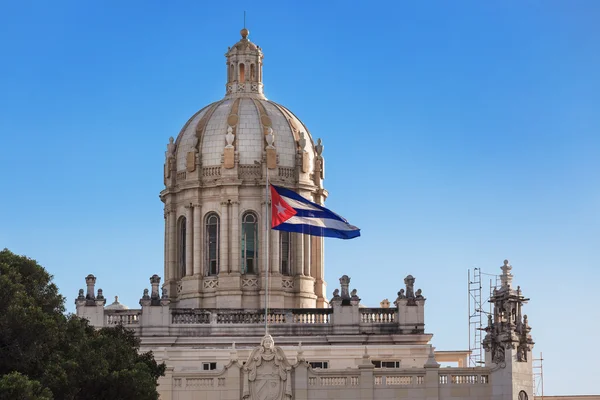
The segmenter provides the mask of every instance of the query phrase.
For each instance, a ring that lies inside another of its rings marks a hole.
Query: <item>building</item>
[[[168,370],[158,386],[162,399],[343,399],[454,399],[525,400],[533,397],[532,342],[527,317],[521,309],[528,299],[512,283],[511,265],[505,259],[500,283],[492,295],[493,313],[489,318],[483,343],[486,353],[484,366],[467,368],[468,351],[435,351],[430,342],[433,335],[425,330],[425,298],[421,289],[416,289],[414,277],[408,273],[393,305],[382,302],[380,309],[362,307],[356,290],[350,290],[350,277],[343,275],[331,298],[327,296],[324,275],[323,238],[266,229],[267,181],[293,190],[316,203],[324,204],[328,194],[324,187],[325,167],[322,140],[314,141],[305,125],[287,108],[267,99],[263,93],[263,50],[248,39],[248,29],[241,30],[242,39],[227,50],[226,97],[201,109],[186,123],[176,139],[170,138],[165,157],[164,174],[165,189],[159,194],[165,205],[165,253],[164,280],[153,274],[140,300],[141,309],[128,309],[116,302],[107,307],[102,291],[95,289],[96,277],[88,275],[86,295],[82,288],[76,301],[77,315],[88,318],[95,327],[124,323],[141,337],[143,350],[152,350],[158,362],[165,361]],[[456,362],[459,367],[441,368],[439,362]]]

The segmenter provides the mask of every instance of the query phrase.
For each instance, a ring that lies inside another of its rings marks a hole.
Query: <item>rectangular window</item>
[[[291,275],[290,264],[291,255],[290,254],[291,249],[290,242],[290,233],[285,231],[280,231],[280,243],[281,275]]]
[[[372,362],[376,369],[377,368],[400,368],[400,364],[401,364],[399,360],[394,361],[384,360],[373,360]]]
[[[215,362],[205,362],[203,363],[202,364],[202,369],[205,371],[217,370],[217,363]]]
[[[314,369],[319,368],[324,369],[328,369],[328,361],[312,361],[308,364]]]

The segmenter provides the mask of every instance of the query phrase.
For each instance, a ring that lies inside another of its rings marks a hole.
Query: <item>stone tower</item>
[[[483,343],[485,350],[485,365],[492,368],[492,394],[494,400],[508,400],[533,398],[533,390],[534,386],[531,353],[534,343],[530,334],[531,329],[529,325],[527,315],[522,314],[522,306],[529,300],[523,296],[519,286],[515,289],[512,288],[512,281],[511,266],[508,260],[504,260],[504,265],[502,266],[501,287],[493,292],[490,301],[493,305],[493,315],[488,315],[488,324],[485,329],[486,333]]]
[[[159,195],[164,204],[165,228],[165,287],[170,300],[178,308],[264,308],[265,280],[267,268],[270,272],[269,308],[326,307],[323,259],[323,238],[265,229],[266,177],[273,184],[286,187],[319,204],[323,204],[328,194],[323,187],[324,169],[323,148],[320,139],[316,144],[304,124],[288,109],[266,98],[263,92],[263,54],[261,48],[248,39],[248,29],[242,29],[240,40],[227,50],[226,57],[226,93],[224,98],[205,107],[192,116],[175,139],[170,138],[165,157],[164,174],[165,189]]]

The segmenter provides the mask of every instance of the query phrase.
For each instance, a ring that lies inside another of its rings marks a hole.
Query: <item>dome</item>
[[[323,146],[320,139],[315,143],[305,125],[287,108],[266,98],[263,92],[263,53],[260,47],[250,42],[247,29],[242,29],[241,39],[227,50],[225,93],[223,98],[202,108],[187,121],[176,138],[170,137],[165,155],[164,174],[165,187],[159,195],[165,206],[165,295],[180,308],[258,308],[264,305],[267,271],[273,271],[270,293],[274,308],[326,306],[323,260],[323,240],[300,233],[281,234],[276,230],[267,230],[269,218],[267,184],[288,188],[322,206],[329,193],[323,188],[324,170]]]
[[[111,304],[105,307],[105,309],[110,310],[127,310],[130,309],[126,306],[118,302],[118,296],[115,296],[115,301]]]
[[[265,146],[265,132],[269,127],[273,129],[274,141],[273,145],[277,150],[278,166],[291,168],[295,166],[296,155],[299,150],[307,151],[309,167],[313,165],[314,147],[309,132],[299,119],[286,108],[274,102],[264,99],[239,97],[224,99],[206,106],[194,115],[185,125],[175,141],[176,149],[176,170],[185,170],[188,152],[197,148],[203,167],[221,166],[221,154],[227,144],[225,136],[230,126],[234,128],[235,138],[233,144],[238,154],[240,165],[253,165],[255,161],[261,161]],[[305,133],[306,143],[305,148],[300,148],[300,138]]]

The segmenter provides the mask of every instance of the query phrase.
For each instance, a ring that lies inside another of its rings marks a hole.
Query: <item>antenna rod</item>
[[[244,11],[244,28],[246,28],[246,11]]]

